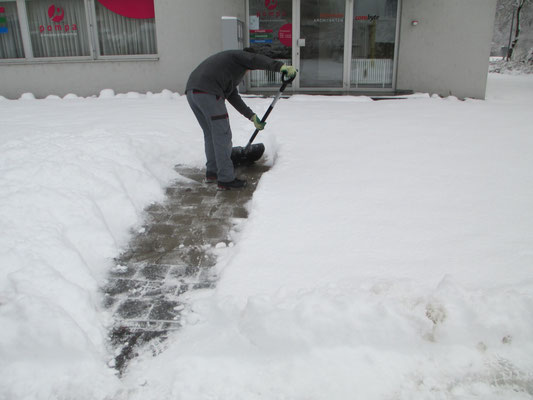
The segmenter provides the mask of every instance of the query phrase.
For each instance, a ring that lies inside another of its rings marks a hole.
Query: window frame
[[[25,32],[27,28],[27,24],[23,26],[22,21],[23,19],[27,22],[27,18],[22,18],[21,17],[21,11],[17,0],[2,0],[3,2],[8,3],[16,3],[17,11],[17,16],[19,23],[20,32],[22,40],[23,47],[24,57],[20,58],[8,58],[0,59],[0,64],[1,62],[12,63],[17,63],[24,62],[28,58],[27,45],[27,39],[29,39],[29,35],[26,39]],[[29,30],[28,33],[29,34]]]
[[[17,11],[21,33],[25,58],[0,59],[0,64],[31,64],[54,63],[66,63],[71,62],[75,63],[94,62],[125,61],[155,61],[159,60],[159,48],[157,45],[157,22],[156,25],[156,46],[158,52],[154,54],[136,55],[100,55],[99,35],[96,14],[95,0],[83,0],[85,7],[86,21],[88,32],[89,52],[89,56],[51,57],[34,57],[27,14],[26,4],[26,0],[0,0],[4,2],[16,2],[17,6]]]

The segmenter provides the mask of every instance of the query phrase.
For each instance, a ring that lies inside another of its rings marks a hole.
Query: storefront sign
[[[278,0],[265,0],[265,7],[263,10],[259,10],[255,13],[256,17],[261,18],[268,20],[272,20],[276,18],[287,18],[287,11],[282,10],[278,8]]]
[[[278,38],[281,43],[285,46],[288,47],[292,47],[292,24],[285,24],[279,29],[278,34]]]
[[[64,18],[64,9],[60,7],[57,7],[57,8],[53,5],[51,5],[48,10],[48,15],[50,19],[54,22],[61,22]]]
[[[7,19],[5,16],[5,9],[4,7],[0,7],[0,34],[4,33],[8,33],[8,30],[7,26],[5,26],[7,23]]]
[[[257,17],[262,17],[264,18],[269,17],[285,17],[287,16],[287,12],[285,11],[281,11],[277,10],[279,11],[258,11],[256,14]]]
[[[261,11],[257,11],[256,16],[259,17],[265,18],[270,17],[285,17],[287,16],[287,12],[282,10],[277,9],[279,3],[275,0],[265,0],[265,6],[266,10]]]
[[[39,31],[41,35],[52,36],[64,36],[77,35],[78,28],[76,23],[73,23],[73,21],[63,22],[65,18],[65,10],[60,7],[56,7],[55,5],[51,5],[48,9],[48,16],[51,23],[39,25]]]
[[[255,30],[250,30],[250,43],[272,43],[273,41],[273,31],[270,29],[257,29]]]
[[[73,35],[77,34],[78,29],[76,24],[68,25],[70,24],[59,25],[39,25],[39,31],[41,34],[45,34],[64,35]]]
[[[276,0],[265,0],[265,7],[270,10],[272,10],[276,8],[277,6],[278,5]]]
[[[260,29],[256,30],[250,30],[250,38],[256,39],[267,38],[272,38],[273,34],[273,33],[272,29],[264,29],[258,30]]]
[[[320,13],[320,14],[319,18],[316,18],[312,21],[316,23],[321,23],[344,22],[344,14],[342,13]]]
[[[155,18],[154,0],[138,0],[134,1],[130,0],[98,0],[99,3],[106,8],[115,13],[125,17],[137,19],[150,19]]]
[[[364,15],[360,16],[356,16],[353,18],[357,21],[375,21],[379,19],[379,16],[377,15]]]

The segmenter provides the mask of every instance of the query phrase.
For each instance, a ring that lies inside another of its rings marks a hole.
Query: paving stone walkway
[[[217,277],[213,270],[216,260],[213,250],[217,244],[231,245],[231,230],[248,215],[245,205],[251,198],[260,177],[269,168],[259,164],[237,168],[237,175],[248,180],[248,185],[244,190],[217,191],[216,185],[202,182],[206,171],[182,166],[176,166],[177,173],[189,180],[176,182],[166,189],[167,198],[165,202],[147,207],[144,227],[135,234],[127,250],[117,258],[104,288],[105,306],[113,312],[115,323],[110,333],[110,339],[115,351],[114,366],[120,373],[124,372],[129,360],[136,356],[140,348],[148,346],[156,354],[161,350],[169,332],[180,328],[182,314],[187,307],[182,300],[182,295],[189,291],[214,287]]]

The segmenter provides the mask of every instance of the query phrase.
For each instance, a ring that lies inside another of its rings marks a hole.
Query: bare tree
[[[509,40],[510,45],[509,46],[507,54],[507,61],[511,59],[520,37],[521,28],[520,21],[521,13],[523,9],[527,4],[532,4],[533,0],[514,0],[512,5],[513,11],[513,17],[511,23],[511,28]],[[514,27],[514,39],[512,39],[513,31]]]

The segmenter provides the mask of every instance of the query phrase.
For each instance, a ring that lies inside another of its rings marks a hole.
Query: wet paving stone
[[[129,363],[142,349],[150,349],[155,354],[162,350],[169,332],[180,328],[182,315],[187,306],[182,296],[190,291],[214,288],[217,278],[212,267],[216,264],[215,247],[219,242],[230,243],[232,229],[247,216],[246,203],[250,200],[262,174],[267,171],[269,167],[257,164],[237,169],[237,175],[248,180],[247,188],[236,191],[217,191],[216,184],[207,184],[203,182],[205,170],[177,165],[176,170],[183,178],[166,188],[166,198],[163,203],[153,204],[146,208],[143,227],[134,234],[127,249],[115,260],[115,264],[109,273],[108,280],[102,290],[104,294],[104,305],[113,313],[115,323],[110,331],[109,339],[115,350],[114,366],[121,375]]]
[[[148,316],[148,312],[152,307],[152,302],[148,300],[134,299],[127,299],[121,303],[116,312],[121,318],[126,319],[141,319]]]
[[[179,305],[181,304],[177,301],[173,301],[165,300],[156,303],[150,312],[149,317],[150,320],[158,320],[162,321],[164,320],[171,321],[177,319],[182,309]]]
[[[164,281],[170,267],[171,266],[166,265],[152,264],[147,264],[140,272],[141,275],[148,280]]]
[[[145,285],[145,282],[138,281],[131,279],[124,279],[121,278],[117,279],[110,279],[109,283],[105,288],[105,294],[111,297],[115,297],[119,295],[126,295],[129,297],[133,297],[134,293],[140,292]]]

